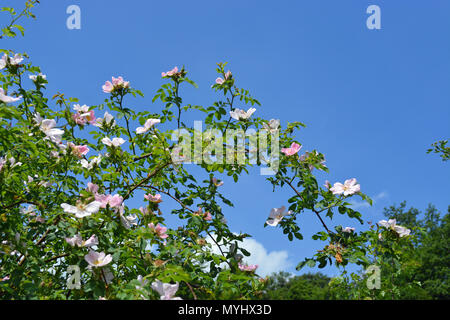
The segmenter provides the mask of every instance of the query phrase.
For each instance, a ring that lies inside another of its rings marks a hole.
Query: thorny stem
[[[323,226],[329,234],[331,234],[330,230],[328,228],[321,217],[319,213],[316,209],[312,208],[311,210],[314,212],[319,219]],[[293,190],[302,200],[304,200],[303,197],[299,192],[292,184],[290,181],[286,180],[284,180]]]
[[[131,142],[132,139],[132,135],[131,132],[129,128],[129,120],[128,116],[127,116],[124,111],[124,117],[126,122],[127,132]],[[119,104],[120,108],[123,112],[123,102],[124,94],[122,94],[120,95]],[[131,144],[132,146],[134,156],[135,154],[136,156],[135,146],[133,141]]]

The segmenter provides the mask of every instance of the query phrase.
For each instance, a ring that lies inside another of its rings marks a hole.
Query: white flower
[[[98,239],[95,234],[91,236],[88,240],[84,241],[83,240],[80,234],[78,234],[71,238],[65,238],[66,242],[73,246],[77,245],[79,247],[89,247],[94,246],[99,244]]]
[[[38,74],[40,75],[29,75],[29,79],[30,79],[34,82],[35,82],[39,79],[37,78],[43,78],[41,79],[46,80],[46,75],[41,73]]]
[[[40,130],[48,137],[54,142],[60,142],[63,134],[64,134],[64,131],[60,129],[54,128],[56,125],[56,121],[53,119],[45,119],[41,121],[40,126]]]
[[[100,253],[94,251],[90,251],[89,254],[85,255],[85,259],[91,267],[100,267],[104,266],[108,264],[112,261],[112,257],[109,253],[107,256],[104,252],[100,252]]]
[[[144,125],[144,127],[139,127],[136,129],[136,133],[139,134],[145,133],[146,132],[155,125],[155,124],[160,123],[160,119],[147,119]]]
[[[174,297],[175,294],[178,289],[179,286],[178,281],[176,284],[164,283],[159,280],[157,280],[151,284],[151,288],[156,291],[160,294],[160,299],[163,300],[183,300],[179,297]]]
[[[80,202],[78,202],[76,206],[72,206],[68,204],[65,203],[61,204],[61,206],[65,212],[75,214],[76,218],[81,218],[92,215],[93,213],[97,213],[100,209],[101,203],[97,201],[94,201],[88,204],[84,204]]]
[[[249,118],[256,110],[256,108],[251,108],[246,111],[248,112],[246,112],[243,110],[237,108],[233,111],[230,111],[230,116],[234,119],[239,121],[240,119],[245,120]]]
[[[89,106],[85,105],[81,106],[79,104],[75,104],[73,108],[73,109],[79,113],[85,113],[89,112]]]
[[[90,162],[85,159],[80,160],[80,162],[79,162],[83,168],[85,168],[89,170],[91,170],[95,167],[93,166],[99,166],[100,163],[102,159],[102,156],[100,155],[98,156],[93,158]]]
[[[141,275],[138,275],[137,279],[140,283],[141,284],[136,286],[136,290],[143,290],[146,285],[148,284],[148,280],[144,279]]]
[[[34,212],[36,208],[35,205],[30,205],[26,208],[22,207],[21,206],[20,211],[23,215],[24,214],[32,216],[36,215],[36,213]]]
[[[15,54],[14,57],[10,57],[9,59],[9,63],[12,65],[16,65],[23,61],[24,58],[19,54]]]
[[[40,181],[38,184],[38,186],[42,186],[46,188],[50,187],[52,184],[52,182],[44,181]]]
[[[116,123],[113,116],[106,111],[104,115],[104,118],[97,118],[95,123],[92,125],[99,127],[101,127],[105,125],[111,125],[111,127],[113,127],[117,124]]]
[[[21,99],[23,97],[21,96],[20,96],[16,98],[9,96],[6,95],[4,89],[2,88],[0,88],[0,101],[5,102],[3,103],[8,103],[15,102]]]
[[[8,159],[10,163],[10,167],[11,169],[17,166],[21,166],[22,164],[22,162],[16,162],[15,158],[13,157],[12,157]]]
[[[263,125],[264,129],[270,133],[273,133],[277,131],[279,127],[280,123],[280,120],[278,119],[272,119],[267,123],[263,123]]]
[[[2,157],[0,157],[0,171],[1,171],[3,167],[6,163],[7,162],[6,159],[5,159]]]
[[[338,182],[333,185],[334,186],[329,189],[334,194],[342,194],[343,192],[344,196],[346,196],[351,195],[360,191],[360,185],[356,183],[356,179],[352,178],[345,181],[344,184]]]
[[[342,232],[345,232],[350,233],[355,231],[355,228],[351,227],[346,227],[342,229]]]
[[[103,144],[104,144],[111,147],[118,147],[124,143],[125,143],[125,140],[121,138],[117,138],[117,137],[112,139],[112,140],[108,137],[106,137],[101,140]]]
[[[4,68],[5,68],[9,61],[10,66],[11,65],[16,65],[23,61],[23,57],[19,54],[15,54],[14,57],[10,57],[6,54],[4,54],[2,58],[0,60],[0,70]]]
[[[125,216],[123,215],[124,211],[124,207],[122,204],[118,209],[122,225],[127,229],[131,229],[131,226],[135,225],[135,226],[137,225],[137,221],[138,219],[136,214],[128,215],[130,216]]]
[[[401,237],[402,237],[406,236],[410,234],[411,230],[406,228],[402,226],[396,225],[396,219],[389,219],[388,221],[384,220],[379,221],[378,224],[388,229],[390,229],[394,231]]]
[[[278,223],[282,220],[284,216],[289,215],[293,212],[291,211],[285,212],[285,206],[283,206],[279,208],[273,208],[270,213],[268,220],[265,222],[269,225],[274,227],[278,225]]]
[[[44,119],[42,118],[38,112],[37,111],[34,115],[33,120],[38,124],[36,125],[41,125],[41,124]]]

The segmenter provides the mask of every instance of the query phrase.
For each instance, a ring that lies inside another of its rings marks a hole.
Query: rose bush
[[[305,125],[294,121],[282,128],[278,119],[265,120],[256,116],[260,103],[244,89],[237,87],[235,75],[225,69],[226,63],[218,63],[218,76],[212,86],[220,98],[208,107],[186,104],[180,95],[181,89],[188,85],[196,86],[185,68],[175,68],[161,74],[163,84],[151,101],[155,104],[148,110],[137,111],[130,108],[132,100],[145,95],[122,77],[113,77],[98,86],[98,91],[107,97],[101,105],[87,105],[58,92],[49,99],[45,92],[48,79],[39,67],[33,66],[28,55],[2,49],[3,54],[0,65],[0,234],[1,238],[0,269],[0,295],[2,299],[248,299],[260,297],[265,282],[257,274],[257,266],[242,265],[242,257],[251,254],[238,245],[249,234],[235,234],[228,228],[222,207],[233,205],[220,191],[220,174],[232,177],[235,182],[252,166],[270,165],[279,169],[266,179],[276,188],[286,187],[293,194],[287,201],[291,206],[272,209],[265,226],[280,227],[290,240],[304,238],[296,221],[299,214],[307,212],[316,216],[321,230],[312,238],[329,242],[326,248],[298,266],[357,263],[366,267],[370,262],[365,253],[367,239],[339,226],[331,231],[324,219],[333,217],[336,211],[362,222],[361,214],[351,208],[348,198],[356,195],[370,202],[355,179],[319,186],[313,169],[327,171],[323,154],[315,150],[301,154],[301,143],[294,139],[295,130]],[[218,132],[224,135],[228,129],[237,132],[236,140],[251,139],[242,134],[248,129],[265,130],[271,135],[269,141],[259,141],[272,154],[279,154],[278,144],[283,147],[280,156],[267,158],[260,152],[251,160],[252,149],[239,149],[238,144],[211,138]],[[201,140],[189,140],[186,135],[198,135],[197,129],[183,123],[183,112],[197,110],[204,114],[205,131]],[[206,178],[193,176],[183,161],[193,158],[186,150],[201,151],[192,159],[204,170]],[[71,274],[67,271],[77,265],[80,271],[80,286],[73,289],[67,281]],[[217,148],[224,149],[234,162],[211,161],[211,155],[218,155]],[[165,221],[170,213],[179,219],[179,228],[168,228]],[[165,202],[173,202],[178,208],[168,212]],[[174,136],[185,142],[182,148],[173,140]],[[394,238],[386,237],[386,243],[396,242]],[[142,204],[138,207],[129,205],[137,201]]]

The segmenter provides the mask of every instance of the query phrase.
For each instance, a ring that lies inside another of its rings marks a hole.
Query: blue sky
[[[133,87],[144,91],[145,99],[130,100],[128,106],[140,110],[160,110],[161,105],[151,104],[151,98],[163,82],[160,73],[185,64],[191,78],[199,85],[198,89],[184,87],[181,93],[186,103],[207,105],[218,98],[210,87],[216,77],[215,63],[227,60],[239,87],[247,88],[262,104],[256,115],[269,119],[278,117],[284,125],[288,121],[302,121],[308,125],[295,136],[305,150],[317,149],[325,155],[331,173],[318,175],[320,183],[326,179],[334,182],[356,177],[361,185],[362,191],[375,199],[374,207],[359,206],[365,220],[376,221],[381,220],[383,207],[406,200],[408,205],[423,209],[431,202],[441,211],[446,211],[450,193],[448,164],[442,162],[438,156],[425,154],[431,143],[450,137],[450,42],[448,38],[450,27],[450,2],[445,0],[425,1],[331,0],[315,1],[178,1],[59,0],[42,2],[35,11],[39,19],[25,21],[26,37],[11,40],[3,39],[2,47],[30,54],[33,63],[40,66],[49,79],[48,96],[60,91],[69,96],[79,97],[81,104],[96,105],[102,103],[105,97],[100,86],[112,76],[122,75]],[[262,228],[271,208],[286,205],[292,193],[287,189],[273,193],[271,187],[255,170],[249,175],[242,177],[237,185],[227,178],[222,190],[235,204],[235,208],[224,211],[232,230],[249,233],[257,243],[248,244],[267,261],[279,261],[265,270],[282,269],[293,272],[296,264],[323,246],[309,238],[321,228],[315,217],[306,212],[298,220],[305,237],[304,241],[289,242],[279,229]],[[75,3],[81,7],[81,30],[67,30],[66,25],[66,7]],[[369,30],[366,26],[366,8],[373,3],[381,7],[381,30]],[[358,222],[336,217],[330,224],[342,224],[361,228]],[[331,275],[338,273],[335,268],[325,268],[324,272]],[[187,114],[186,123],[193,123],[194,117]],[[0,15],[1,25],[5,24],[4,15]],[[2,5],[17,4],[7,0]]]

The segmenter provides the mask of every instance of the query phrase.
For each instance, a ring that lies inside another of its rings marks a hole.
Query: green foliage
[[[266,279],[267,285],[264,291],[262,298],[272,300],[322,300],[329,299],[329,292],[328,283],[332,279],[320,273],[309,273],[298,276],[293,276],[289,273],[285,272],[280,272],[273,274]]]
[[[448,213],[441,218],[435,207],[430,205],[423,215],[415,208],[406,209],[406,202],[402,202],[399,206],[391,206],[383,211],[386,218],[395,219],[400,223],[411,228],[411,235],[408,242],[404,239],[399,239],[387,246],[388,237],[383,232],[382,241],[377,241],[376,236],[370,240],[372,244],[368,246],[370,250],[367,255],[370,259],[372,264],[379,266],[381,270],[381,289],[368,289],[367,282],[369,274],[365,274],[362,269],[360,272],[350,274],[344,269],[340,277],[335,278],[330,281],[330,290],[332,299],[449,299],[450,253],[450,207]]]
[[[448,140],[442,140],[432,144],[432,147],[434,147],[429,149],[428,148],[427,153],[431,153],[431,152],[440,154],[441,157],[443,161],[448,161],[450,158],[450,147],[447,146]]]
[[[9,14],[11,20],[9,24],[1,29],[0,39],[4,37],[15,37],[18,30],[23,37],[25,31],[24,27],[16,23],[20,18],[24,17],[35,18],[35,16],[31,11],[36,5],[40,3],[38,0],[26,0],[25,4],[25,8],[20,12],[16,12],[15,8],[9,7],[4,7],[0,8],[0,13]]]

